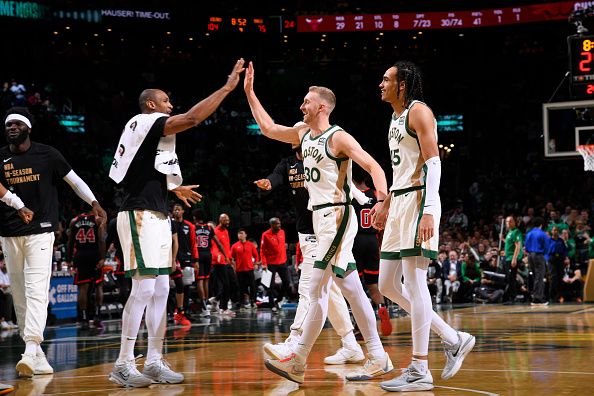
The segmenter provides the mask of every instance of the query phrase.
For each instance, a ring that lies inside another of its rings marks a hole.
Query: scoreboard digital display
[[[557,20],[566,20],[575,7],[576,2],[566,1],[552,3],[515,7],[464,11],[403,13],[375,14],[318,15],[298,16],[297,27],[297,32],[338,32],[371,31],[413,30],[484,27]]]
[[[571,78],[570,76],[571,95],[575,98],[594,97],[594,36],[569,36],[568,40],[569,55]]]
[[[249,32],[265,33],[269,31],[268,20],[264,18],[241,16],[224,16],[226,17],[211,16],[208,21],[207,28],[207,32],[228,32],[251,33]]]

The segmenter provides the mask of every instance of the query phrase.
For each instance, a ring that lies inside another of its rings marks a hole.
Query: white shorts
[[[419,222],[423,214],[422,210],[424,206],[426,188],[422,188],[412,190],[408,189],[392,192],[392,196],[386,225],[383,237],[380,256],[381,259],[385,259],[396,260],[405,257],[412,257],[419,256],[433,259],[437,258],[438,245],[439,241],[439,230],[440,212],[434,219],[434,236],[428,241],[421,243],[418,233]]]
[[[313,221],[314,229],[318,242],[315,257],[314,268],[325,269],[329,263],[332,265],[334,274],[340,278],[344,277],[348,270],[356,270],[356,265],[352,251],[354,240],[358,230],[358,226],[356,216],[354,209],[351,205],[340,205],[338,206],[331,206],[321,209],[313,211]]]
[[[124,259],[124,267],[127,277],[133,277],[137,271],[139,275],[168,275],[172,269],[172,236],[170,219],[162,213],[149,210],[119,211],[117,218],[117,228]]]
[[[315,234],[308,234],[298,233],[299,242],[303,258],[303,264],[308,264],[313,266],[315,259],[316,255],[316,251],[318,243]],[[301,263],[298,268],[301,269]]]

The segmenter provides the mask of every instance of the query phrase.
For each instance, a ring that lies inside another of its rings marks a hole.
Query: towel
[[[109,174],[110,178],[119,184],[125,177],[131,163],[144,140],[157,119],[169,115],[164,113],[153,113],[149,114],[141,114],[137,115],[128,121],[120,138],[117,150],[113,159]],[[175,135],[161,137],[157,147],[155,158],[154,166],[157,171],[167,176],[167,189],[171,190],[181,185],[183,180],[181,174],[179,163],[175,150]]]

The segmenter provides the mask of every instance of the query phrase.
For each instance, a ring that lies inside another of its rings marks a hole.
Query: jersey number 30
[[[320,179],[321,175],[319,170],[315,167],[311,168],[305,167],[304,169],[306,182],[318,182]]]

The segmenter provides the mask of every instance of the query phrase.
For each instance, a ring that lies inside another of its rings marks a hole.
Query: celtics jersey
[[[408,117],[410,109],[417,103],[423,103],[415,100],[411,102],[398,118],[394,112],[391,120],[388,137],[389,142],[390,156],[393,172],[393,182],[390,191],[406,189],[405,188],[423,186],[425,183],[425,174],[426,170],[425,163],[421,152],[417,134],[409,128],[409,122]],[[434,132],[437,140],[437,129],[435,119],[434,122]]]
[[[311,129],[303,136],[301,145],[302,149],[303,161],[305,176],[305,184],[309,193],[309,198],[308,209],[315,210],[316,206],[329,204],[350,203],[352,198],[351,194],[352,182],[351,176],[352,170],[352,161],[348,158],[338,158],[331,155],[329,151],[328,142],[332,134],[343,129],[335,125],[327,129],[320,135],[316,137],[311,137]]]

